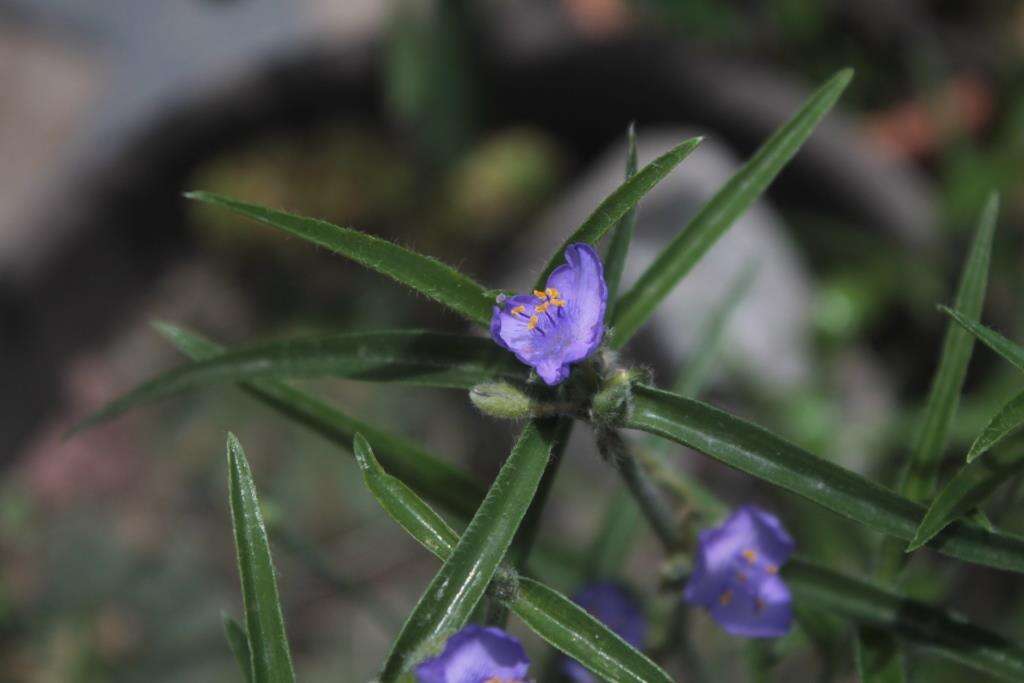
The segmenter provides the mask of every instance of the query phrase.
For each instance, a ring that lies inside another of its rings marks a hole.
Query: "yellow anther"
[[[523,314],[525,310],[525,305],[519,305],[510,310],[510,314],[514,316],[515,315]]]
[[[547,299],[547,295],[545,292],[538,290],[534,290],[533,293],[535,297],[543,301],[543,300]]]
[[[720,595],[719,599],[720,605],[726,606],[730,604],[732,600],[733,596],[732,590],[726,590]]]
[[[559,291],[555,288],[546,288],[545,293],[553,299],[557,299],[559,296]]]
[[[535,308],[535,313],[542,313],[546,312],[552,302],[546,301],[545,303],[539,304]]]
[[[563,307],[567,304],[565,300],[557,299],[551,299],[548,303],[555,306],[559,307]]]
[[[765,571],[770,574],[777,574],[779,570],[778,566],[773,564],[767,564],[765,567]]]
[[[742,556],[746,559],[749,564],[756,564],[758,556],[756,551],[751,549],[747,549],[742,552]]]
[[[531,331],[537,327],[539,321],[538,316],[534,315],[530,317],[527,327],[527,329]]]

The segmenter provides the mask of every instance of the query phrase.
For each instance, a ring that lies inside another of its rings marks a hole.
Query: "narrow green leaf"
[[[277,588],[275,571],[271,559],[269,544],[250,468],[240,444],[233,434],[228,434],[227,453],[229,473],[229,497],[245,611],[246,631],[250,645],[254,683],[285,683],[295,680]]]
[[[239,385],[249,394],[286,417],[304,425],[347,451],[351,449],[352,440],[356,433],[362,433],[374,446],[385,466],[422,495],[466,519],[472,517],[486,490],[475,479],[411,441],[348,415],[314,396],[276,380],[258,379]],[[194,332],[166,323],[154,323],[155,328],[191,360],[203,360],[216,357],[225,352],[224,348]]]
[[[951,322],[947,327],[939,363],[929,393],[923,419],[911,456],[902,477],[900,492],[912,500],[920,502],[927,500],[933,493],[937,482],[939,464],[946,447],[951,423],[956,412],[974,342],[971,335]],[[955,307],[972,319],[980,317],[984,300],[999,202],[997,195],[993,194],[988,199],[978,221],[975,238],[958,285]]]
[[[574,424],[571,418],[562,416],[558,419],[558,423],[554,430],[555,446],[550,453],[549,464],[544,473],[538,486],[533,499],[522,521],[509,552],[509,558],[512,565],[517,571],[525,570],[537,539],[544,510],[563,460],[564,449],[568,443]],[[501,626],[504,622],[494,624]]]
[[[975,626],[960,617],[902,597],[867,583],[800,559],[792,559],[783,569],[783,575],[796,600],[813,606],[817,609],[839,615],[856,622],[888,631],[913,644],[943,657],[1009,681],[1024,681],[1024,649],[998,635]]]
[[[810,97],[798,113],[774,133],[755,154],[698,213],[689,224],[664,250],[633,287],[622,296],[612,318],[609,344],[614,348],[621,348],[653,313],[664,298],[733,223],[765,190],[794,155],[837,100],[852,78],[852,70],[847,69],[839,72]]]
[[[860,683],[902,683],[906,680],[904,663],[901,649],[895,638],[885,631],[869,627],[860,627],[855,642],[855,656],[858,675]]]
[[[907,541],[912,539],[925,511],[923,507],[857,474],[818,457],[753,424],[703,403],[641,385],[636,388],[634,410],[624,426],[649,432],[693,448],[737,469],[806,498],[826,508],[882,533]],[[1024,572],[1024,538],[1001,533],[990,533],[970,522],[958,521],[928,544],[941,553],[967,561],[1017,572]]]
[[[627,643],[592,616],[557,591],[525,577],[519,577],[519,596],[511,607],[519,618],[546,641],[582,664],[605,680],[620,682],[649,683],[671,683],[673,679],[652,661]]]
[[[226,638],[246,683],[252,683],[252,662],[248,639],[244,630],[238,622],[226,613],[222,613],[223,624]]]
[[[648,164],[604,199],[584,222],[563,244],[553,255],[539,276],[536,284],[538,288],[543,287],[550,273],[563,261],[565,248],[570,244],[583,242],[594,245],[654,187],[699,145],[702,139],[698,137],[687,140]]]
[[[960,311],[950,309],[944,306],[939,306],[941,310],[953,317],[955,321],[994,351],[1022,371],[1024,371],[1024,348],[995,331],[982,325]]]
[[[334,225],[322,220],[307,218],[251,204],[208,192],[197,191],[184,194],[188,198],[219,206],[322,246],[395,280],[448,307],[472,321],[485,327],[489,326],[494,300],[481,285],[447,265],[433,258],[416,253],[387,241],[355,230]]]
[[[410,667],[426,648],[434,647],[466,623],[498,568],[532,499],[548,462],[549,454],[554,443],[553,434],[557,421],[535,421],[527,425],[484,500],[450,557],[428,587],[395,642],[383,668],[381,683],[390,683]]]
[[[450,557],[459,539],[458,534],[416,494],[399,479],[385,472],[377,460],[369,443],[361,434],[355,434],[353,449],[368,489],[389,516],[426,548],[444,562]]]
[[[940,491],[930,505],[913,538],[907,548],[907,553],[918,549],[953,522],[968,514],[986,500],[999,486],[1024,469],[1024,452],[1009,454],[993,452],[989,457],[964,465]]]
[[[660,668],[563,595],[535,581],[517,575],[509,568],[509,574],[517,588],[506,604],[531,628],[552,645],[608,680],[646,682],[671,680]],[[385,473],[375,459],[371,449],[357,438],[355,449],[371,492],[388,513],[419,542],[443,561],[448,561],[460,540],[453,530],[414,493],[395,478]]]
[[[366,381],[395,382],[426,386],[468,389],[481,382],[501,379],[524,383],[527,376],[523,365],[489,339],[421,331],[391,331],[385,332],[353,333],[300,338],[252,345],[229,351],[210,359],[179,367],[156,377],[115,400],[76,426],[72,434],[104,422],[132,408],[191,389],[220,383],[249,381],[261,378],[335,377]]]
[[[617,298],[619,285],[624,271],[629,248],[633,237],[636,220],[636,207],[634,204],[616,224],[612,229],[604,264],[604,271],[608,292],[608,300],[613,308]],[[637,173],[637,165],[636,134],[635,123],[631,123],[627,131],[627,155],[625,175],[625,181],[629,180]]]
[[[1002,407],[991,419],[970,447],[967,457],[967,463],[972,462],[1018,429],[1024,422],[1024,392],[1021,392]]]

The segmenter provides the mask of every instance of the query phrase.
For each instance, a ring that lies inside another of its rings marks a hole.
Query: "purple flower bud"
[[[448,639],[442,652],[435,657],[425,660],[417,666],[415,671],[417,683],[525,683],[530,663],[520,642],[499,628],[468,625]]]
[[[779,570],[795,550],[795,543],[777,517],[755,506],[748,505],[737,509],[721,526],[701,532],[692,575],[684,590],[683,598],[689,603],[705,607],[713,618],[730,634],[751,638],[779,637],[787,633],[793,621],[790,590],[779,575]]]
[[[573,596],[573,601],[607,626],[629,644],[642,649],[646,634],[646,619],[639,604],[625,587],[615,582],[596,582],[585,586]],[[578,662],[565,657],[561,668],[566,677],[574,683],[595,683],[599,680]]]
[[[548,278],[544,291],[536,291],[531,295],[518,295],[501,300],[495,307],[491,323],[491,336],[498,344],[515,354],[520,361],[534,368],[547,385],[557,385],[568,377],[571,364],[581,361],[594,352],[602,340],[607,299],[607,287],[604,280],[602,262],[595,250],[586,243],[569,245],[565,251],[566,264],[555,269]]]

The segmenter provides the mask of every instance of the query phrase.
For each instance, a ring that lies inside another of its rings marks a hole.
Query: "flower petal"
[[[747,505],[738,509],[718,527],[701,532],[693,571],[682,595],[686,601],[707,608],[712,616],[727,632],[743,637],[777,637],[788,632],[792,621],[791,597],[787,586],[777,573],[795,549],[795,543],[777,517],[755,506]]]
[[[566,264],[555,269],[549,277],[547,287],[558,291],[560,298],[566,301],[566,312],[572,324],[574,342],[571,349],[567,349],[566,362],[587,358],[602,341],[608,292],[603,273],[603,264],[597,252],[588,244],[580,243],[568,246],[565,251]]]
[[[566,264],[556,269],[550,277],[545,292],[536,292],[534,296],[520,295],[499,301],[493,312],[491,324],[491,336],[499,345],[514,353],[520,361],[534,368],[547,384],[554,385],[564,381],[571,371],[570,365],[586,358],[599,346],[603,335],[607,293],[601,261],[594,249],[587,244],[574,244],[565,249]]]
[[[442,653],[419,664],[416,669],[417,683],[478,683],[494,678],[511,681],[525,680],[530,663],[519,641],[498,628],[469,625],[449,638]]]
[[[755,591],[737,584],[715,602],[709,611],[712,617],[730,634],[749,638],[770,638],[783,636],[790,630],[793,618],[791,593],[783,580],[777,576],[768,576],[756,586]]]

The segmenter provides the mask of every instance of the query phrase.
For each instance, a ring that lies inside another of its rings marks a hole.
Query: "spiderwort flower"
[[[604,280],[602,262],[595,250],[588,244],[578,243],[567,247],[565,251],[566,264],[560,266],[551,273],[543,291],[535,290],[532,295],[518,295],[501,300],[495,305],[491,325],[491,336],[498,344],[515,354],[520,361],[534,368],[547,385],[557,385],[568,377],[571,364],[581,361],[594,352],[602,340],[608,289]]]
[[[525,683],[530,663],[520,642],[499,628],[468,625],[449,638],[440,654],[419,664],[415,670],[417,683]]]
[[[628,590],[619,583],[608,581],[602,581],[586,585],[573,596],[573,600],[627,642],[637,648],[643,648],[646,633],[646,620],[640,606]],[[561,669],[566,677],[574,683],[596,683],[597,678],[575,660],[564,657]]]
[[[684,598],[687,602],[705,607],[713,618],[729,633],[737,636],[755,638],[779,637],[788,632],[793,618],[790,591],[779,575],[779,569],[795,550],[795,543],[777,517],[753,505],[738,508],[721,526],[701,532],[693,572],[684,590]]]

